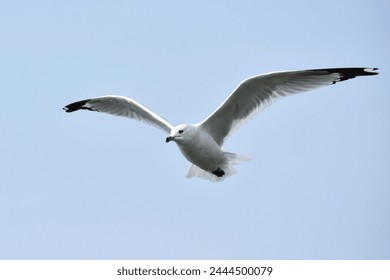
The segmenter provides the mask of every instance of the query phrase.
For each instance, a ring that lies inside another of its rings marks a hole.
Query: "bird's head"
[[[183,124],[178,126],[177,126],[172,129],[169,136],[166,139],[166,143],[173,141],[177,143],[181,143],[190,138],[193,132],[193,127],[190,125]]]

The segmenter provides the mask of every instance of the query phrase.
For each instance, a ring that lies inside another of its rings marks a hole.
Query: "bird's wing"
[[[169,133],[173,127],[169,122],[149,109],[135,101],[129,98],[120,96],[103,96],[95,98],[83,100],[66,105],[63,109],[67,112],[71,112],[83,109],[100,112],[107,113],[119,116],[127,117],[133,119],[141,121],[161,129]]]
[[[296,71],[290,71],[274,72],[257,76],[244,80],[220,106],[216,111],[202,122],[200,126],[210,134],[215,139],[218,144],[222,145],[225,138],[233,132],[251,116],[273,102],[279,97],[310,90],[316,88],[337,83],[338,82],[354,78],[357,76],[374,75],[379,74],[376,72],[371,72],[378,68],[334,68],[332,69],[319,69]]]

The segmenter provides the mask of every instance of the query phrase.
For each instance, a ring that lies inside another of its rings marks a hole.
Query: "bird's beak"
[[[174,140],[174,137],[172,136],[170,136],[166,138],[166,143],[170,142],[170,141]]]

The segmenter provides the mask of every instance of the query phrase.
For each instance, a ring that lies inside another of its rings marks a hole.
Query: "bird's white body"
[[[244,80],[222,104],[215,112],[199,124],[186,124],[174,126],[166,120],[141,104],[129,98],[121,96],[106,96],[83,100],[72,103],[64,107],[67,113],[82,109],[107,113],[139,120],[157,127],[169,134],[165,142],[175,141],[186,159],[192,163],[187,173],[187,177],[198,177],[215,181],[220,181],[236,172],[232,166],[241,161],[250,159],[249,157],[223,151],[222,146],[226,138],[253,115],[280,97],[289,95],[332,84],[360,76],[374,75],[379,73],[371,72],[377,68],[335,68],[331,69],[317,69],[297,71],[288,71],[268,73]]]
[[[184,125],[186,129],[184,130],[189,132],[188,138],[181,140],[175,139],[178,146],[185,158],[192,163],[196,165],[202,169],[208,171],[212,171],[216,170],[219,166],[226,165],[227,158],[221,148],[209,134],[204,132],[203,130],[199,129],[199,125]]]
[[[186,177],[199,177],[213,181],[219,181],[223,180],[223,176],[229,176],[235,173],[235,169],[231,166],[243,160],[248,160],[249,157],[223,151],[221,147],[210,134],[203,129],[200,124],[192,124],[188,125],[184,124],[173,128],[167,141],[175,141],[181,152],[188,161],[192,163],[187,173]],[[222,176],[217,176],[212,173],[218,170],[223,172]]]

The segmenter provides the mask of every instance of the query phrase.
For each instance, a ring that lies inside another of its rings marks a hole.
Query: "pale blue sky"
[[[390,259],[390,96],[388,88],[390,60],[389,1],[198,1],[3,1],[0,5],[0,75],[2,98],[0,114],[1,140],[0,157],[0,259]],[[380,75],[360,78],[281,100],[256,116],[227,141],[224,150],[252,156],[253,160],[237,165],[237,174],[221,183],[185,178],[188,163],[173,143],[164,143],[166,135],[159,130],[131,120],[90,112],[64,113],[61,108],[72,101],[108,94],[117,94],[131,97],[155,111],[174,124],[199,122],[209,115],[244,78],[265,72],[313,68],[353,66],[380,67]]]

